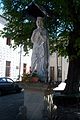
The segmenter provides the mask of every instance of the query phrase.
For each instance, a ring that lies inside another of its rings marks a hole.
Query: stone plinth
[[[43,120],[43,116],[44,104],[44,91],[46,88],[48,86],[40,83],[27,83],[26,85],[25,83],[24,90],[24,106],[26,106],[27,110],[27,119],[30,120]]]

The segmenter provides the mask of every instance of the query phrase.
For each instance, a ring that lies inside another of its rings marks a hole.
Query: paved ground
[[[24,100],[24,96],[23,92],[16,94],[12,94],[4,96],[0,96],[0,120],[15,120],[16,116],[17,115],[19,111],[19,107],[22,105],[23,105]]]

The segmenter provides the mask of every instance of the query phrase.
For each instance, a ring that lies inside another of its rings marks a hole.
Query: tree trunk
[[[68,74],[66,83],[67,83],[65,90],[65,93],[70,94],[74,94],[79,93],[79,88],[80,74],[80,58],[77,58],[77,59],[70,61],[69,62]]]
[[[64,93],[69,94],[74,94],[79,93],[79,88],[80,74],[80,56],[77,56],[77,52],[78,53],[80,48],[76,47],[75,46],[76,40],[79,36],[78,32],[72,32],[70,35],[69,43],[68,46],[67,50],[69,58],[69,65],[67,78],[66,82],[67,84],[66,85],[66,89],[65,87]]]

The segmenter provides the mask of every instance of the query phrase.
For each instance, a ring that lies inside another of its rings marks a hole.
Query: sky
[[[2,15],[2,12],[3,14],[1,7],[2,9],[3,3],[2,5],[1,0],[0,1],[0,15]]]

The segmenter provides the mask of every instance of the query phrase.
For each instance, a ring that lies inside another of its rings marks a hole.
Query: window
[[[8,38],[6,40],[6,45],[11,45],[11,40],[12,39]]]
[[[57,73],[57,77],[58,81],[62,81],[62,66],[58,66]]]
[[[27,73],[26,72],[26,64],[24,62],[23,67],[23,74]]]
[[[10,73],[11,61],[6,61],[6,68],[5,75],[6,77],[10,77]]]
[[[50,80],[54,80],[54,66],[51,66],[50,69]]]
[[[0,78],[0,83],[2,83],[6,82],[6,79],[4,78]]]
[[[7,78],[7,82],[13,83],[13,80],[9,78]]]
[[[62,70],[61,66],[58,66],[58,77],[60,77],[61,79],[62,75]]]

